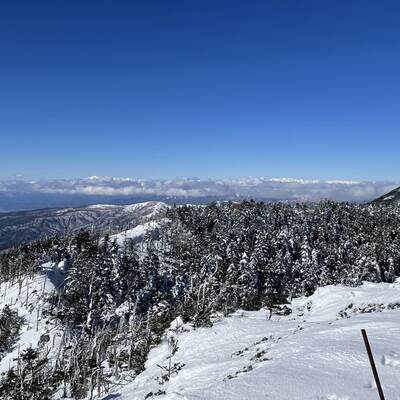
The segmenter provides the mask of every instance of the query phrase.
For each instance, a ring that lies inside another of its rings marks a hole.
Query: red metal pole
[[[366,329],[362,329],[361,331],[366,349],[367,351],[371,367],[374,377],[375,381],[378,391],[380,399],[381,400],[385,400],[383,391],[379,378],[377,369],[374,360],[366,331],[364,330]]]

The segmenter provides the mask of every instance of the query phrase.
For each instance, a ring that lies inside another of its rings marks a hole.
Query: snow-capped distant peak
[[[94,205],[90,205],[85,208],[90,209],[97,209],[112,208],[116,208],[121,206],[109,204],[96,204]]]
[[[150,212],[147,216],[152,216],[159,212],[168,208],[167,204],[166,204],[162,202],[152,201],[147,201],[149,202],[145,202],[133,204],[125,206],[124,207],[124,212],[129,213],[133,212],[137,212],[138,210],[142,210],[146,209],[151,211]]]

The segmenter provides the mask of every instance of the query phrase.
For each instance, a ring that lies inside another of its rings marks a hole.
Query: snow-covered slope
[[[143,239],[146,234],[150,233],[156,236],[160,225],[160,221],[149,221],[139,225],[131,229],[110,236],[110,240],[116,240],[119,245],[123,245],[126,240],[131,240],[134,242],[139,242]]]
[[[329,286],[318,289],[311,297],[294,299],[292,303],[292,314],[284,317],[275,316],[268,322],[266,309],[252,312],[239,311],[229,317],[216,316],[213,327],[194,329],[177,318],[165,334],[162,343],[150,351],[145,371],[133,381],[121,380],[115,387],[116,391],[103,399],[136,400],[148,398],[175,400],[265,399],[286,400],[304,399],[327,400],[377,399],[377,393],[360,332],[362,328],[367,329],[387,399],[400,399],[400,344],[398,339],[400,334],[400,283],[388,284],[365,283],[360,287]],[[20,335],[11,351],[0,360],[0,373],[5,372],[17,362],[18,353],[29,347],[45,346],[49,352],[48,358],[56,360],[63,332],[43,314],[45,297],[56,291],[63,274],[63,265],[54,265],[49,263],[42,266],[42,273],[12,285],[4,283],[0,286],[0,310],[7,304],[25,319]],[[173,348],[173,355],[169,365],[169,357]],[[169,369],[172,377],[167,379]]]
[[[375,200],[374,203],[384,204],[389,205],[399,205],[400,203],[400,187],[399,187]]]
[[[293,313],[286,317],[275,317],[268,322],[266,310],[254,312],[238,312],[231,316],[217,320],[211,328],[202,328],[194,330],[177,319],[166,334],[163,343],[151,350],[146,366],[146,370],[133,381],[105,399],[134,400],[149,398],[176,400],[218,400],[222,399],[239,400],[249,399],[294,400],[325,400],[378,399],[377,393],[360,332],[362,328],[367,329],[387,399],[400,399],[400,308],[400,284],[366,284],[357,288],[330,286],[318,289],[314,295],[308,298],[295,299],[292,304]],[[172,344],[176,343],[177,349],[171,360],[171,366],[175,365],[178,372],[172,374],[170,379],[161,379],[162,370],[161,366],[168,367]]]
[[[12,348],[0,361],[0,374],[8,371],[11,367],[16,365],[20,353],[30,347],[35,348],[42,346],[46,348],[49,353],[49,358],[55,360],[60,340],[62,333],[53,322],[44,315],[44,311],[49,305],[46,299],[50,294],[57,293],[57,287],[62,279],[62,265],[57,266],[50,263],[42,265],[42,273],[30,278],[26,278],[20,283],[11,284],[7,282],[0,284],[0,311],[7,305],[13,310],[17,311],[19,316],[24,319],[19,336]]]

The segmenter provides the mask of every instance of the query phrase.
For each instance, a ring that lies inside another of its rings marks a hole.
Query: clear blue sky
[[[0,8],[0,178],[10,178],[19,173],[30,178],[82,177],[95,174],[100,175],[166,178],[181,176],[215,177],[254,176],[286,176],[302,178],[399,179],[400,119],[400,1],[287,1],[283,0],[245,1],[126,1],[118,0],[74,1],[15,1],[1,1]]]

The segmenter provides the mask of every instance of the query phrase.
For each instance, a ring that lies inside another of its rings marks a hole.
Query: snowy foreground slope
[[[114,386],[115,391],[101,399],[136,400],[148,398],[173,400],[182,399],[200,400],[205,399],[266,399],[287,400],[304,399],[327,400],[378,399],[360,332],[362,328],[367,329],[387,400],[400,399],[400,283],[390,284],[365,283],[360,287],[354,288],[338,286],[329,286],[318,289],[312,297],[296,299],[292,302],[293,313],[286,317],[275,316],[268,322],[266,310],[251,312],[236,312],[233,316],[216,318],[213,327],[195,329],[178,319],[174,321],[161,344],[151,350],[144,372],[129,383],[127,377]],[[0,362],[0,372],[4,372],[16,363],[18,353],[29,347],[44,346],[49,352],[49,358],[55,362],[63,332],[41,312],[46,308],[45,297],[56,291],[63,274],[63,265],[44,264],[42,273],[24,281],[22,285],[3,283],[0,288],[0,310],[7,303],[25,319],[20,335],[12,350]],[[159,366],[167,367],[172,342],[176,344],[177,350],[171,360],[171,366],[176,365],[180,371],[172,374],[169,381],[161,379],[162,370]]]
[[[20,284],[7,282],[0,284],[0,312],[7,304],[13,310],[17,311],[19,316],[24,319],[19,336],[11,351],[7,353],[4,357],[0,359],[0,373],[7,372],[11,367],[16,366],[19,354],[28,348],[44,348],[49,354],[49,358],[55,360],[57,357],[62,332],[53,321],[44,316],[45,309],[49,306],[46,300],[48,296],[57,292],[57,288],[62,278],[62,264],[58,266],[47,263],[42,266],[42,273],[30,278],[25,278]]]
[[[379,284],[365,283],[357,288],[334,286],[321,287],[312,297],[295,299],[292,304],[293,313],[286,317],[273,317],[271,321],[267,321],[265,309],[255,312],[238,312],[229,317],[218,319],[211,328],[202,328],[194,330],[177,319],[166,334],[163,343],[151,350],[145,369],[132,383],[123,384],[118,391],[102,399],[135,400],[149,398],[174,400],[229,399],[272,399],[281,400],[310,399],[323,400],[378,399],[378,394],[375,386],[360,331],[363,327],[367,330],[387,400],[400,399],[400,308],[400,284]],[[171,365],[175,364],[181,369],[172,375],[169,381],[162,383],[160,366],[168,366],[168,358],[173,340],[177,343],[177,350],[171,360]]]

